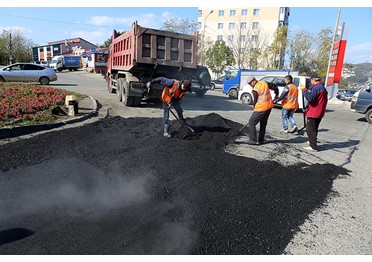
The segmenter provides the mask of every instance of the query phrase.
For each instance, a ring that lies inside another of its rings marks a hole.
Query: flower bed
[[[64,90],[48,87],[48,88],[37,85],[25,84],[8,82],[10,83],[0,82],[0,126],[22,125],[33,124],[51,123],[57,118],[52,113],[52,109],[59,105],[63,105],[65,97],[71,93]]]

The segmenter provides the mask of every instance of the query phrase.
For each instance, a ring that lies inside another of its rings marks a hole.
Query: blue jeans
[[[295,110],[293,109],[282,108],[282,125],[284,130],[288,130],[287,119],[290,123],[292,128],[297,125],[293,117]]]
[[[178,116],[181,121],[184,121],[183,112],[182,108],[179,102],[180,101],[174,101],[173,103],[172,101],[172,106],[175,110],[177,112]],[[169,110],[163,102],[163,124],[169,124]]]

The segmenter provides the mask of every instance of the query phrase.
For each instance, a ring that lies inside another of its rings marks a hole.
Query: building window
[[[280,13],[283,14],[285,12],[285,8],[283,7],[280,8]]]
[[[243,16],[247,16],[248,14],[248,10],[246,9],[242,9],[241,14]]]
[[[198,22],[198,28],[200,31],[202,27],[202,23],[200,22]]]
[[[230,16],[235,16],[236,14],[236,10],[230,10]]]
[[[202,10],[199,10],[198,13],[198,17],[202,17]]]
[[[218,23],[218,29],[223,29],[223,23]]]
[[[233,35],[229,35],[228,37],[228,41],[232,41],[231,42],[234,40],[234,36]]]
[[[241,22],[240,25],[240,29],[245,29],[247,24],[246,22]]]
[[[235,23],[229,23],[229,29],[234,29],[235,27]]]
[[[260,22],[253,22],[252,25],[252,29],[258,29],[259,23]]]
[[[254,16],[258,16],[260,13],[260,9],[255,9],[254,8],[253,13]]]
[[[251,38],[252,43],[253,42],[257,42],[258,38],[258,36],[256,35],[252,35]]]
[[[221,16],[219,17],[224,16],[224,10],[219,10],[218,16]]]
[[[218,35],[217,37],[217,41],[218,40],[222,41],[223,40],[223,36],[222,35]]]
[[[246,35],[240,35],[240,40],[241,42],[245,42],[246,38]]]

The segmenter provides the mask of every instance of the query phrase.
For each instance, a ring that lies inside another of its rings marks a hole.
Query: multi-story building
[[[276,57],[264,55],[268,53],[266,48],[273,42],[276,32],[279,27],[288,26],[288,20],[291,10],[287,7],[258,7],[236,8],[232,7],[223,9],[203,9],[199,8],[198,23],[199,28],[200,54],[200,63],[204,64],[206,59],[205,52],[211,44],[218,40],[222,40],[232,49],[236,62],[236,67],[251,69],[267,69],[267,61],[275,58],[278,69],[283,68],[285,53],[279,54]]]

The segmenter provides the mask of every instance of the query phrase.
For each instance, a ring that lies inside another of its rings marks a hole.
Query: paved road
[[[274,160],[286,167],[298,163],[315,164],[330,163],[350,170],[350,177],[335,180],[333,184],[334,193],[321,208],[314,210],[309,219],[302,225],[301,230],[287,247],[284,253],[293,254],[372,254],[372,248],[372,216],[371,212],[372,208],[370,197],[372,193],[372,184],[369,176],[371,167],[369,157],[371,153],[369,146],[371,145],[372,129],[361,115],[351,112],[348,103],[334,104],[330,103],[327,108],[327,113],[320,126],[319,138],[322,151],[318,152],[304,152],[302,147],[306,145],[306,135],[303,131],[296,135],[281,133],[280,109],[273,109],[269,122],[267,136],[269,143],[259,147],[250,146],[244,143],[244,137],[240,138],[242,143],[231,143],[225,149],[232,154],[256,159],[261,161]],[[127,118],[132,117],[155,117],[160,119],[162,111],[158,105],[144,103],[138,108],[125,107],[118,102],[116,95],[108,93],[104,78],[79,71],[59,73],[59,80],[53,85],[57,87],[82,93],[95,97],[102,106],[98,118],[103,118],[109,111],[111,115]],[[238,100],[231,100],[219,90],[208,91],[204,98],[199,98],[192,94],[188,94],[183,101],[185,116],[190,118],[211,113],[216,113],[227,119],[243,124],[247,123],[252,111],[252,107],[243,105]],[[295,118],[299,126],[302,127],[302,114],[296,114]],[[68,171],[75,166],[71,162]],[[53,163],[57,165],[62,165],[65,163]],[[28,233],[21,231],[24,236]]]

